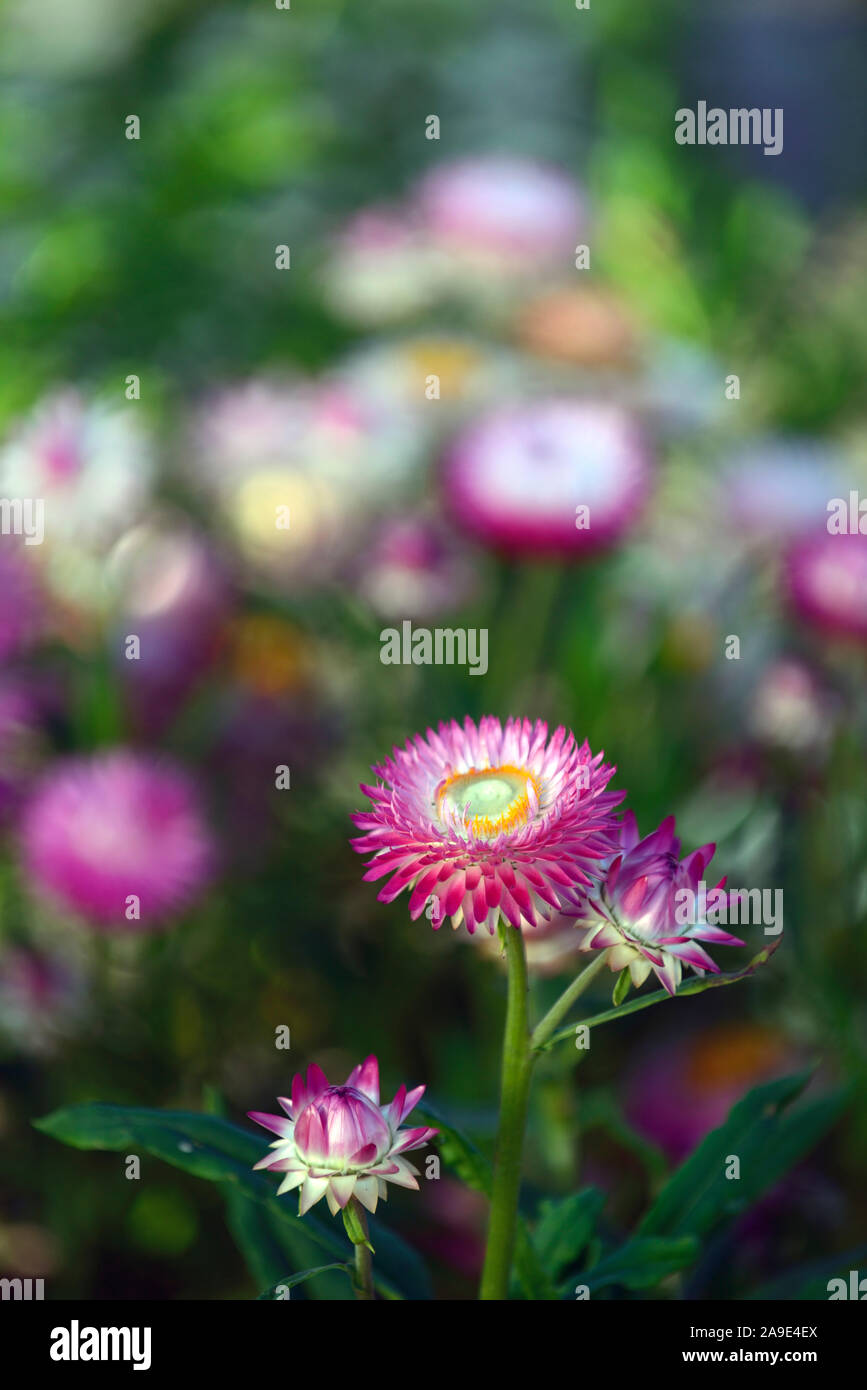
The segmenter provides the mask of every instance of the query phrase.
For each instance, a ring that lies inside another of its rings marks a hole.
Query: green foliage
[[[842,1111],[846,1094],[839,1092],[823,1095],[789,1110],[806,1085],[812,1073],[805,1071],[755,1088],[734,1106],[725,1124],[708,1135],[663,1188],[639,1226],[640,1235],[709,1235],[722,1221],[732,1220],[765,1193],[825,1136]],[[726,1168],[732,1155],[740,1161],[740,1178],[726,1178]]]
[[[273,1181],[261,1172],[253,1172],[253,1164],[262,1157],[262,1145],[255,1135],[217,1116],[98,1104],[66,1107],[34,1123],[45,1134],[82,1150],[145,1151],[196,1177],[229,1185],[234,1205],[230,1210],[233,1229],[257,1278],[267,1283],[281,1254],[299,1249],[298,1241],[316,1246],[322,1253],[344,1259],[349,1251],[336,1226],[310,1211],[303,1219],[294,1214],[286,1200],[276,1198]],[[421,1299],[431,1296],[425,1268],[416,1253],[388,1228],[371,1219],[371,1237],[378,1253],[373,1277],[384,1295]],[[249,1206],[252,1201],[263,1209],[254,1219]]]

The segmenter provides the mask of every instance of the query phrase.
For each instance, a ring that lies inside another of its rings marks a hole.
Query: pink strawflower
[[[299,1212],[301,1216],[325,1196],[333,1216],[354,1197],[371,1212],[375,1212],[379,1198],[387,1199],[387,1183],[418,1190],[417,1170],[402,1154],[425,1146],[438,1131],[428,1127],[401,1129],[401,1124],[423,1096],[424,1085],[408,1092],[402,1084],[390,1105],[380,1106],[379,1069],[377,1059],[373,1054],[351,1072],[344,1085],[330,1085],[323,1071],[313,1063],[308,1069],[306,1084],[300,1073],[293,1078],[291,1098],[277,1097],[285,1116],[249,1111],[251,1119],[280,1137],[270,1145],[273,1152],[255,1164],[255,1168],[285,1173],[277,1195],[300,1187]]]
[[[410,889],[409,910],[413,921],[425,912],[435,929],[449,916],[455,929],[464,923],[471,934],[481,925],[493,934],[500,916],[515,928],[534,927],[565,907],[573,908],[604,860],[616,852],[614,808],[626,794],[604,791],[615,769],[560,726],[549,740],[545,722],[509,718],[504,728],[498,719],[487,715],[477,725],[467,717],[462,727],[453,721],[415,737],[374,770],[381,782],[363,788],[374,809],[351,817],[364,834],[352,842],[357,852],[373,854],[364,877],[369,881],[391,876],[377,896],[390,903],[405,889]]]
[[[59,908],[105,931],[146,931],[186,908],[206,883],[214,857],[211,839],[187,775],[174,767],[122,749],[54,764],[35,791],[24,813],[21,834],[22,865],[33,890]]]
[[[794,544],[789,551],[786,568],[786,581],[789,600],[799,616],[828,636],[849,639],[861,642],[867,641],[867,537],[857,532],[832,534],[825,530]]]
[[[641,986],[652,970],[668,993],[673,994],[681,981],[683,965],[688,965],[699,975],[720,970],[699,942],[744,946],[744,942],[706,921],[709,893],[701,887],[716,846],[708,843],[679,861],[680,842],[674,833],[674,816],[667,817],[653,833],[641,841],[633,812],[626,812],[620,825],[620,852],[611,860],[603,883],[589,892],[584,914],[596,920],[588,928],[582,950],[606,950],[608,967],[617,973],[628,967],[633,985]],[[714,888],[722,891],[724,878]],[[690,899],[677,896],[688,891]]]
[[[448,505],[461,526],[484,543],[513,554],[552,554],[567,557],[597,551],[613,544],[637,519],[650,487],[651,463],[648,445],[633,418],[617,406],[574,399],[554,399],[524,404],[488,413],[458,436],[446,460],[442,479]]]
[[[449,251],[533,266],[559,262],[570,266],[576,243],[581,242],[587,223],[585,202],[573,180],[558,168],[504,154],[468,158],[440,165],[424,176],[416,193],[419,218],[429,239]]]

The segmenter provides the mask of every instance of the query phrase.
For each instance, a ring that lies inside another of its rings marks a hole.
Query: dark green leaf
[[[672,1274],[692,1264],[698,1255],[701,1243],[695,1236],[677,1238],[657,1237],[633,1239],[607,1255],[591,1268],[580,1273],[570,1280],[565,1292],[576,1284],[586,1284],[591,1294],[605,1287],[620,1286],[636,1290],[654,1287]]]
[[[567,1268],[576,1264],[594,1232],[599,1215],[605,1203],[605,1194],[594,1188],[587,1188],[562,1200],[542,1202],[539,1211],[539,1219],[533,1235],[533,1242],[543,1268],[552,1280],[558,1279]]]
[[[722,972],[701,977],[693,977],[682,983],[673,997],[663,989],[644,995],[637,996],[630,1001],[581,1021],[577,1024],[571,1024],[555,1032],[538,1050],[545,1051],[561,1041],[575,1038],[577,1026],[595,1027],[669,1000],[699,994],[709,989],[727,986],[747,978],[768,961],[783,940],[781,935],[764,948],[743,968],[732,972]]]
[[[735,1105],[725,1123],[706,1137],[663,1188],[639,1227],[641,1235],[706,1235],[725,1219],[732,1219],[777,1182],[826,1133],[839,1114],[845,1098],[838,1092],[787,1110],[809,1081],[811,1072],[807,1071],[756,1087]],[[740,1177],[725,1177],[730,1157],[739,1159]]]
[[[298,1240],[332,1257],[344,1260],[349,1252],[339,1226],[310,1212],[300,1219],[287,1198],[277,1198],[273,1179],[252,1166],[264,1153],[263,1139],[215,1115],[95,1104],[63,1108],[34,1123],[36,1128],[54,1138],[81,1149],[147,1152],[197,1177],[232,1185],[251,1200],[265,1204],[272,1220],[286,1238]],[[417,1254],[389,1229],[371,1221],[371,1233],[378,1250],[373,1275],[379,1290],[389,1297],[430,1298],[430,1286],[424,1266]]]
[[[809,1263],[790,1271],[747,1295],[747,1299],[755,1301],[780,1300],[826,1300],[828,1296],[828,1283],[833,1278],[844,1278],[847,1282],[851,1270],[860,1270],[867,1261],[867,1245],[863,1245],[852,1250]]]

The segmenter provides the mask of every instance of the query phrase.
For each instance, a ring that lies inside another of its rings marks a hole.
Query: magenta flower
[[[547,554],[573,556],[610,547],[637,519],[651,482],[650,451],[634,420],[618,406],[566,398],[525,404],[487,414],[457,437],[445,462],[443,481],[446,500],[461,526],[484,543],[513,554]]]
[[[786,581],[789,599],[797,613],[827,636],[846,638],[861,642],[867,641],[867,537],[857,532],[838,534],[822,531],[809,538],[795,543],[789,551],[786,569]]]
[[[744,942],[706,921],[708,898],[703,877],[716,847],[708,843],[679,861],[680,841],[674,836],[674,816],[667,817],[653,833],[641,841],[633,812],[626,812],[620,825],[620,851],[610,862],[603,884],[588,893],[586,912],[599,924],[589,925],[582,950],[606,950],[608,966],[617,973],[628,967],[633,985],[641,986],[652,970],[669,993],[673,995],[681,981],[683,965],[688,965],[699,975],[720,970],[699,942],[744,946]],[[722,892],[724,878],[714,887]]]
[[[375,1212],[379,1198],[387,1199],[387,1183],[418,1190],[417,1169],[403,1156],[405,1152],[425,1146],[438,1131],[425,1126],[405,1130],[399,1127],[421,1098],[426,1087],[420,1086],[408,1093],[402,1084],[389,1106],[380,1106],[379,1071],[377,1057],[371,1055],[351,1072],[344,1085],[330,1085],[323,1071],[313,1063],[308,1069],[306,1084],[300,1073],[293,1078],[291,1099],[278,1097],[286,1116],[249,1111],[251,1119],[280,1137],[270,1145],[273,1152],[255,1164],[255,1168],[285,1173],[277,1195],[300,1188],[298,1213],[302,1215],[325,1196],[333,1216],[354,1197],[371,1212]]]
[[[39,784],[24,812],[21,833],[22,866],[34,891],[61,909],[105,931],[146,931],[187,907],[208,880],[214,849],[190,782],[182,771],[124,749],[56,763]]]
[[[493,934],[500,916],[515,928],[534,927],[565,907],[575,909],[583,889],[600,873],[600,862],[616,852],[614,808],[626,794],[604,791],[615,770],[560,726],[549,740],[546,723],[510,718],[504,728],[498,719],[487,715],[477,726],[468,717],[462,726],[452,721],[413,739],[373,770],[382,781],[362,788],[374,809],[351,817],[364,834],[352,842],[357,852],[373,854],[364,877],[369,881],[391,876],[377,896],[387,903],[409,888],[409,913],[414,921],[425,911],[435,929],[449,916],[455,929],[464,923],[471,934],[481,925]]]

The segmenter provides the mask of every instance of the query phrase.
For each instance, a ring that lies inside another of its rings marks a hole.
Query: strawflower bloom
[[[516,928],[533,927],[565,908],[574,910],[582,892],[616,851],[614,808],[625,795],[604,790],[616,770],[560,726],[549,740],[545,722],[510,718],[503,727],[496,717],[486,716],[477,725],[467,717],[462,726],[452,720],[413,738],[373,770],[380,781],[362,789],[372,802],[372,810],[352,816],[364,834],[352,842],[356,851],[373,855],[364,874],[367,881],[390,877],[377,896],[388,903],[408,888],[410,917],[415,921],[424,911],[435,929],[449,916],[455,929],[463,923],[471,934],[481,925],[493,933],[500,917]]]
[[[461,526],[479,540],[507,553],[574,556],[603,549],[613,544],[637,519],[649,489],[652,470],[648,445],[633,417],[616,405],[559,397],[496,410],[486,414],[457,436],[445,461],[443,484],[447,504]]]
[[[187,907],[207,881],[213,859],[212,843],[190,782],[180,769],[121,748],[89,757],[75,757],[52,766],[34,792],[22,816],[21,853],[24,872],[33,890],[53,905],[105,931],[146,931]]]
[[[427,1126],[401,1130],[400,1125],[421,1099],[426,1087],[420,1086],[408,1092],[402,1084],[389,1106],[380,1106],[379,1066],[373,1054],[351,1072],[344,1085],[330,1085],[323,1071],[313,1063],[308,1069],[306,1083],[300,1073],[293,1078],[291,1098],[278,1097],[286,1116],[249,1111],[251,1119],[280,1137],[270,1145],[273,1152],[255,1164],[255,1168],[285,1173],[277,1195],[299,1188],[299,1212],[301,1216],[325,1196],[332,1215],[345,1208],[353,1197],[373,1213],[380,1198],[387,1199],[387,1183],[418,1190],[417,1170],[403,1155],[407,1152],[425,1146],[438,1131]]]
[[[634,814],[627,811],[620,825],[620,851],[612,858],[601,886],[589,893],[586,913],[596,920],[588,928],[582,950],[605,950],[610,969],[618,973],[628,967],[633,985],[641,986],[652,970],[666,990],[673,995],[681,981],[684,964],[689,966],[700,976],[720,969],[699,943],[704,942],[739,946],[745,943],[705,920],[711,895],[701,887],[716,846],[706,844],[679,861],[680,842],[674,833],[674,816],[667,817],[652,834],[641,840]],[[684,901],[693,903],[693,910],[683,911]],[[721,891],[725,883],[724,877],[714,888]],[[686,892],[692,895],[688,900],[678,896]]]

